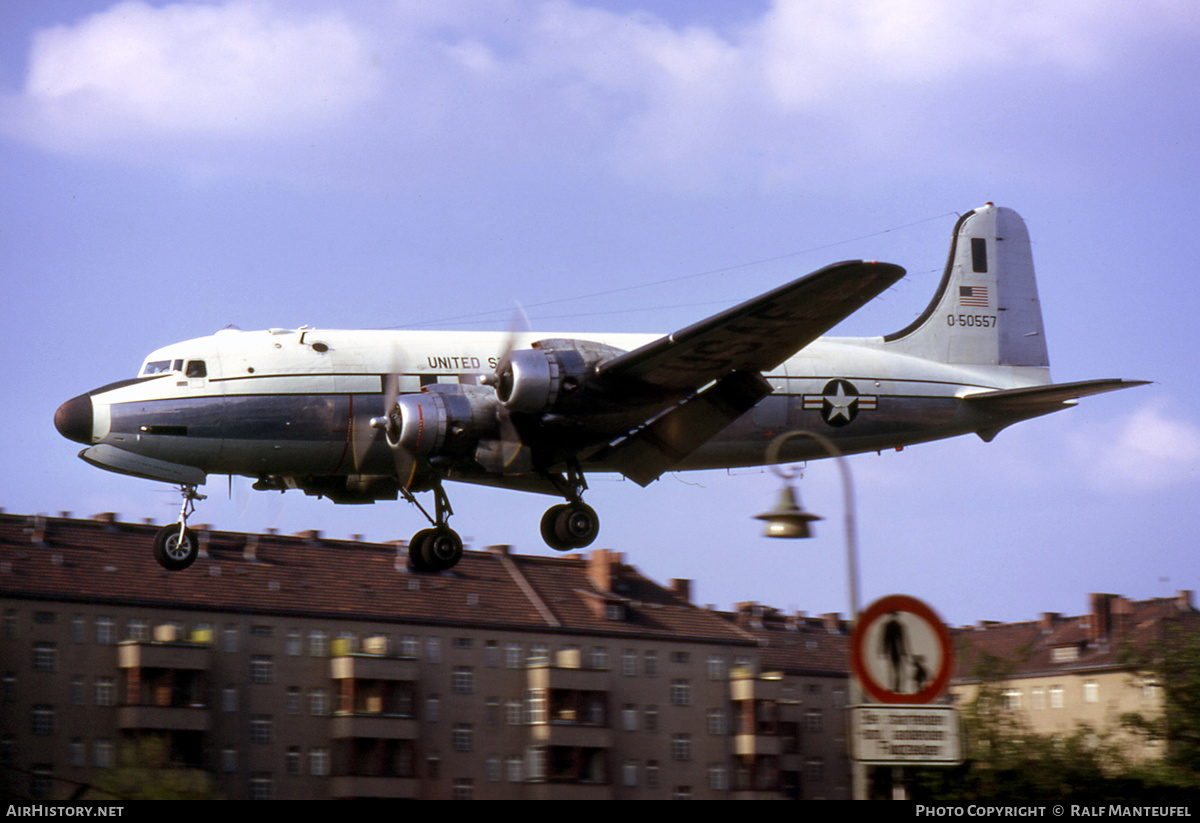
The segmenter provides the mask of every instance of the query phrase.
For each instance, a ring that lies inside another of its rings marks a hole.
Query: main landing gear
[[[410,566],[417,572],[438,572],[448,570],[456,566],[463,554],[463,543],[461,537],[445,523],[453,512],[442,485],[439,481],[434,487],[435,503],[435,517],[431,517],[410,492],[402,487],[401,492],[409,502],[413,503],[430,521],[433,527],[418,531],[410,540],[408,549]]]
[[[582,501],[582,493],[588,487],[577,462],[571,461],[566,476],[550,476],[551,480],[569,502],[553,506],[546,511],[541,520],[541,535],[548,546],[560,552],[583,548],[591,544],[599,534],[600,525],[597,513]]]
[[[153,543],[153,552],[155,560],[164,568],[170,571],[179,571],[187,568],[193,564],[198,556],[199,544],[195,533],[187,528],[187,518],[195,511],[195,501],[206,499],[206,496],[198,493],[195,485],[182,485],[181,490],[183,498],[178,522],[163,527],[155,535]]]

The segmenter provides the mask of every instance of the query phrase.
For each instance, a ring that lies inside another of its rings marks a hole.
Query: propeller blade
[[[384,377],[383,390],[383,402],[379,417],[374,416],[365,409],[361,411],[353,411],[352,446],[355,469],[361,473],[363,463],[381,428],[385,428],[399,394],[399,373],[401,366],[399,354],[394,351],[392,361],[392,372]]]

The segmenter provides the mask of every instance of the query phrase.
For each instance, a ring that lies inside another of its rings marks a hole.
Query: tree
[[[150,735],[122,745],[118,752],[118,766],[103,771],[98,775],[86,797],[92,799],[150,800],[217,799],[210,776],[204,771],[184,766],[171,760],[169,747],[165,737]]]

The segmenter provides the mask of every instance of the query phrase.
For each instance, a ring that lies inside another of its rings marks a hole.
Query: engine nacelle
[[[510,411],[523,413],[537,413],[562,410],[580,396],[597,365],[623,352],[619,349],[604,344],[580,340],[549,339],[535,342],[531,348],[511,352],[504,367],[494,380],[496,397]]]
[[[472,455],[479,440],[498,438],[496,398],[492,391],[478,386],[444,384],[433,384],[418,394],[402,395],[397,401],[398,426],[388,431],[388,443],[394,448],[402,448],[415,455],[426,457],[462,457]]]

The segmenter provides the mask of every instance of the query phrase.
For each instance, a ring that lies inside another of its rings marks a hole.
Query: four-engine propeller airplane
[[[549,546],[564,551],[589,545],[599,533],[599,517],[583,500],[586,472],[619,472],[644,487],[666,471],[761,465],[772,437],[787,429],[823,429],[844,453],[868,452],[975,432],[986,441],[1013,423],[1066,408],[1082,397],[1143,384],[1116,379],[1052,384],[1027,229],[1016,211],[988,204],[961,217],[954,229],[947,267],[933,300],[915,321],[896,333],[874,338],[824,338],[820,336],[897,281],[905,270],[887,263],[852,261],[834,264],[667,336],[621,334],[586,336],[414,331],[234,330],[171,345],[149,354],[138,375],[67,400],[54,415],[62,435],[87,446],[79,457],[102,469],[179,485],[184,497],[178,522],[162,528],[155,538],[155,558],[168,570],[184,569],[196,559],[199,543],[186,524],[209,473],[250,476],[257,490],[294,488],[341,503],[367,503],[401,496],[418,506],[431,524],[409,540],[409,561],[417,571],[449,570],[462,556],[462,540],[447,522],[452,512],[443,481],[464,481],[562,496],[542,517],[541,532]],[[826,456],[815,443],[793,440],[781,454],[788,461]],[[435,512],[431,517],[414,495],[432,490]]]

